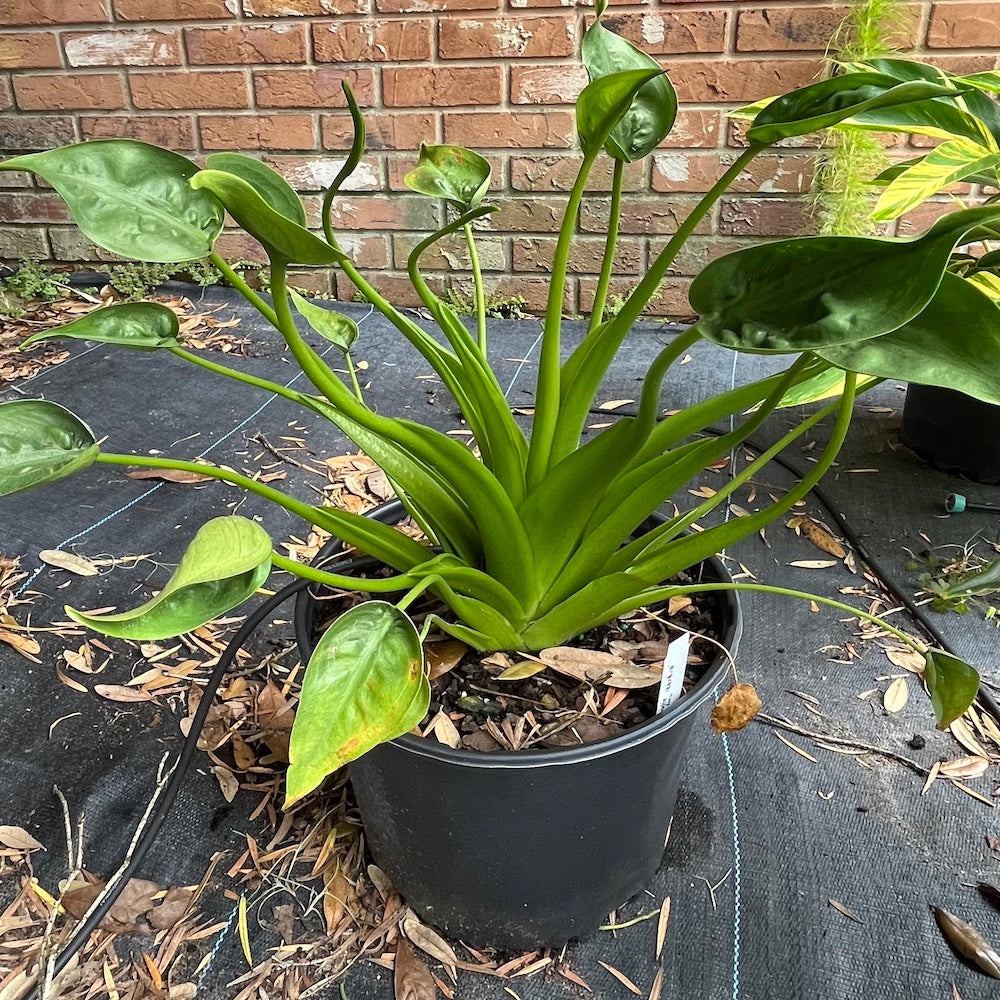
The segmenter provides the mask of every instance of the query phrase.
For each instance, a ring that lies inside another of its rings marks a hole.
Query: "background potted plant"
[[[260,525],[238,516],[215,518],[199,529],[172,577],[152,600],[133,610],[101,616],[68,609],[74,619],[108,635],[143,641],[193,629],[249,599],[275,566],[320,584],[377,595],[345,612],[318,641],[307,668],[292,737],[286,806],[291,806],[350,761],[377,860],[426,919],[483,944],[550,944],[594,930],[606,911],[640,886],[658,864],[676,789],[679,753],[693,714],[725,674],[725,659],[708,668],[688,694],[641,726],[598,744],[553,753],[464,754],[406,734],[424,718],[432,694],[421,641],[434,629],[474,649],[530,656],[674,596],[742,590],[793,592],[699,575],[705,561],[789,511],[831,467],[848,430],[860,372],[962,388],[1000,402],[995,374],[981,367],[984,337],[994,352],[1000,344],[994,304],[980,289],[948,272],[951,253],[1000,219],[996,207],[953,212],[915,239],[800,238],[745,249],[708,265],[690,289],[698,324],[667,342],[647,371],[637,413],[590,437],[584,434],[588,411],[611,363],[690,233],[749,162],[772,144],[872,114],[900,132],[953,113],[956,93],[951,85],[864,71],[817,83],[775,100],[754,116],[746,148],[678,229],[612,318],[602,318],[617,233],[623,164],[651,153],[673,126],[677,100],[660,64],[600,25],[600,12],[582,47],[591,80],[575,107],[583,163],[569,197],[554,257],[530,434],[512,416],[488,358],[482,294],[473,333],[429,288],[419,270],[421,255],[443,237],[464,231],[475,263],[473,224],[487,216],[488,164],[469,149],[425,146],[408,183],[419,192],[449,201],[455,217],[413,249],[408,272],[438,329],[434,337],[384,298],[341,249],[331,224],[330,207],[365,148],[363,119],[347,90],[356,131],[352,152],[323,200],[323,236],[308,231],[302,202],[282,178],[256,160],[235,153],[210,155],[203,168],[169,151],[126,139],[92,142],[9,159],[0,168],[33,172],[57,189],[84,233],[110,251],[148,261],[210,259],[280,333],[316,392],[299,392],[218,364],[181,347],[174,313],[152,302],[110,306],[47,334],[163,351],[262,391],[280,394],[338,427],[380,465],[431,548],[380,520],[303,502],[226,467],[104,451],[86,424],[54,402],[22,399],[0,404],[0,495],[51,483],[95,463],[192,470],[262,495],[388,566],[392,575],[351,576],[339,568],[305,566],[278,554]],[[288,291],[286,270],[293,264],[339,267],[432,367],[462,410],[479,453],[425,425],[373,412],[354,376],[345,381],[306,343],[295,317],[341,349],[349,372],[356,327],[348,317],[318,308]],[[593,165],[606,154],[614,160],[612,207],[595,312],[583,341],[563,359],[561,303],[576,218]],[[660,418],[660,389],[670,370],[701,337],[731,349],[794,356],[788,369]],[[688,510],[650,520],[665,499],[752,434],[791,392],[833,378],[836,397],[801,420],[719,491]],[[749,516],[689,532],[780,452],[829,416],[835,424],[814,468],[784,496]],[[881,624],[921,652],[937,722],[945,726],[971,704],[979,682],[973,667]],[[254,292],[212,248],[226,212],[264,247],[271,261],[271,299]],[[425,593],[438,602],[417,627],[408,612]],[[978,319],[975,335],[951,329],[956,309]],[[737,426],[721,436],[697,437],[702,430],[733,417]],[[457,833],[467,795],[477,803],[467,832]]]

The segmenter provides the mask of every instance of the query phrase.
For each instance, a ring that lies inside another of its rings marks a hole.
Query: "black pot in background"
[[[697,709],[709,701],[728,672],[729,661],[721,655],[709,665],[693,689],[649,723],[601,743],[569,749],[486,753],[452,749],[408,734],[373,749],[349,766],[372,856],[418,914],[450,935],[474,945],[526,949],[557,945],[595,933],[609,912],[643,888],[659,867],[677,795],[683,754]],[[306,658],[313,648],[316,601],[307,591],[301,591],[295,607],[296,634],[301,653]],[[734,593],[720,594],[719,626],[723,644],[735,653],[741,629],[739,604]],[[705,577],[729,581],[729,574],[717,559],[705,564]],[[379,508],[378,518],[389,523],[404,516],[398,503]],[[334,541],[317,558],[317,563],[340,550]]]
[[[907,389],[901,428],[901,439],[904,444],[937,469],[988,484],[1000,483],[1000,406],[984,402],[956,391],[938,387],[910,384]]]

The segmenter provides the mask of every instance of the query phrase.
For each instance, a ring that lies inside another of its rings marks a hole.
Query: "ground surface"
[[[759,723],[722,739],[704,721],[696,725],[670,842],[655,881],[616,915],[621,923],[672,904],[662,959],[662,996],[719,1000],[919,1000],[994,997],[996,983],[955,959],[934,925],[929,906],[943,906],[1000,942],[1000,918],[969,885],[1000,879],[1000,820],[994,807],[1000,748],[973,734],[991,761],[984,774],[964,781],[977,797],[941,778],[922,796],[923,775],[878,753],[836,752],[793,732]],[[24,829],[48,850],[30,852],[39,885],[53,894],[67,869],[61,808],[52,784],[64,791],[71,817],[85,816],[85,869],[106,877],[117,864],[152,793],[161,756],[179,746],[178,719],[191,705],[182,671],[149,688],[144,699],[124,703],[119,687],[150,670],[157,652],[118,649],[98,677],[77,668],[85,635],[64,629],[32,634],[42,648],[28,657],[0,642],[0,759],[5,789],[0,823]],[[280,400],[270,401],[168,357],[74,343],[64,360],[4,385],[0,397],[43,396],[73,408],[118,452],[166,452],[281,475],[281,487],[311,499],[332,480],[323,459],[350,451],[343,438]],[[43,626],[64,620],[61,605],[129,605],[163,580],[198,524],[243,502],[225,486],[129,479],[123,469],[100,467],[46,489],[0,501],[0,556],[20,559],[18,590],[33,603],[7,606],[15,622]],[[351,926],[350,913],[303,914],[311,892],[292,880],[246,876],[272,845],[263,797],[244,788],[227,804],[225,772],[232,745],[214,762],[202,756],[142,872],[158,886],[197,886],[215,854],[224,852],[198,905],[204,937],[187,936],[170,983],[197,983],[199,997],[232,998],[246,988],[247,960],[238,934],[240,896],[247,902],[247,948],[256,967],[270,956],[307,963],[309,951],[269,952],[283,940],[305,940],[324,924]],[[879,641],[861,641],[857,623],[794,602],[755,595],[745,599],[739,677],[758,686],[768,715],[806,731],[871,745],[906,756],[923,769],[973,752],[933,727],[929,706],[916,676],[889,661]],[[859,403],[851,440],[826,493],[903,588],[918,589],[908,551],[979,541],[984,556],[998,539],[996,518],[986,513],[943,517],[942,500],[951,490],[996,503],[997,492],[925,469],[894,447],[903,392],[889,383]],[[455,997],[540,1000],[586,995],[559,968],[584,980],[599,998],[633,995],[606,966],[622,972],[647,997],[656,978],[656,918],[515,965],[510,980],[459,970]],[[357,357],[368,361],[369,397],[379,409],[456,429],[447,397],[384,321],[351,306],[362,325]],[[729,554],[761,580],[833,595],[867,583],[842,564],[806,567],[832,558],[779,522]],[[663,399],[668,409],[753,376],[762,361],[704,348],[678,370]],[[514,407],[530,406],[539,331],[534,322],[496,322],[490,331],[499,374]],[[642,373],[671,330],[653,324],[636,330],[601,397],[606,400],[636,399]],[[994,680],[998,675],[996,626],[975,614],[934,618],[952,643]],[[284,383],[295,376],[273,334],[237,307],[249,348],[230,363]],[[258,640],[243,683],[261,684],[252,663],[261,661],[279,692],[295,665],[285,613]],[[363,960],[345,975],[350,1000],[391,998],[391,971]],[[224,628],[164,659],[202,679],[225,634]],[[99,576],[81,577],[39,562],[38,552],[62,549],[101,563]],[[260,514],[274,538],[306,541],[301,523],[247,500],[239,512]],[[23,853],[1,852],[5,903],[23,889]],[[272,779],[261,741],[253,745],[259,769],[236,776],[246,786]],[[900,676],[910,696],[899,712],[886,712],[883,693]],[[788,486],[788,473],[775,467],[756,494]],[[198,309],[234,301],[227,293],[212,291]],[[272,995],[298,996],[292,975]],[[366,489],[357,480],[343,492],[350,502]],[[803,511],[830,522],[821,506],[812,502]],[[796,449],[790,459],[804,467],[811,452]],[[756,506],[745,490],[734,500],[746,509]],[[461,962],[482,963],[455,943]],[[907,744],[916,733],[927,742],[921,750]],[[0,952],[9,969],[17,952]],[[98,667],[106,654],[90,645]]]

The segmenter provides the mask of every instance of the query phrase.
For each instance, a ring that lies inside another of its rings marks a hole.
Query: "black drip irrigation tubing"
[[[154,806],[126,862],[119,869],[117,881],[104,894],[56,958],[49,973],[41,967],[35,984],[22,1000],[39,1000],[39,985],[47,976],[54,979],[78,952],[111,909],[147,854],[167,817],[190,767],[199,738],[220,683],[238,653],[261,623],[283,603],[309,586],[310,581],[302,579],[287,585],[270,597],[250,614],[230,641],[204,687],[201,699],[176,764]],[[872,570],[886,591],[896,599],[945,652],[956,655],[950,644],[910,597],[894,584],[891,577],[823,490],[815,485],[811,491],[828,512],[840,532],[854,548],[863,562]],[[984,709],[1000,724],[1000,706],[982,681],[977,696]],[[780,455],[769,459],[797,478],[803,474]],[[394,519],[385,514],[385,505],[371,511],[367,516],[387,523]],[[768,448],[748,437],[740,444],[761,454]],[[356,560],[343,560],[327,568],[334,572],[350,567]],[[706,433],[721,436],[727,432],[714,428],[706,428]],[[628,417],[636,414],[618,410],[613,416]],[[607,411],[592,407],[592,412],[607,416]]]

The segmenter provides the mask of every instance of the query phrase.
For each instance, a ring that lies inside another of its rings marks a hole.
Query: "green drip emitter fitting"
[[[945,508],[948,513],[958,514],[970,510],[985,511],[989,512],[1000,513],[1000,506],[970,502],[967,497],[961,494],[952,493],[947,496],[945,503]]]

